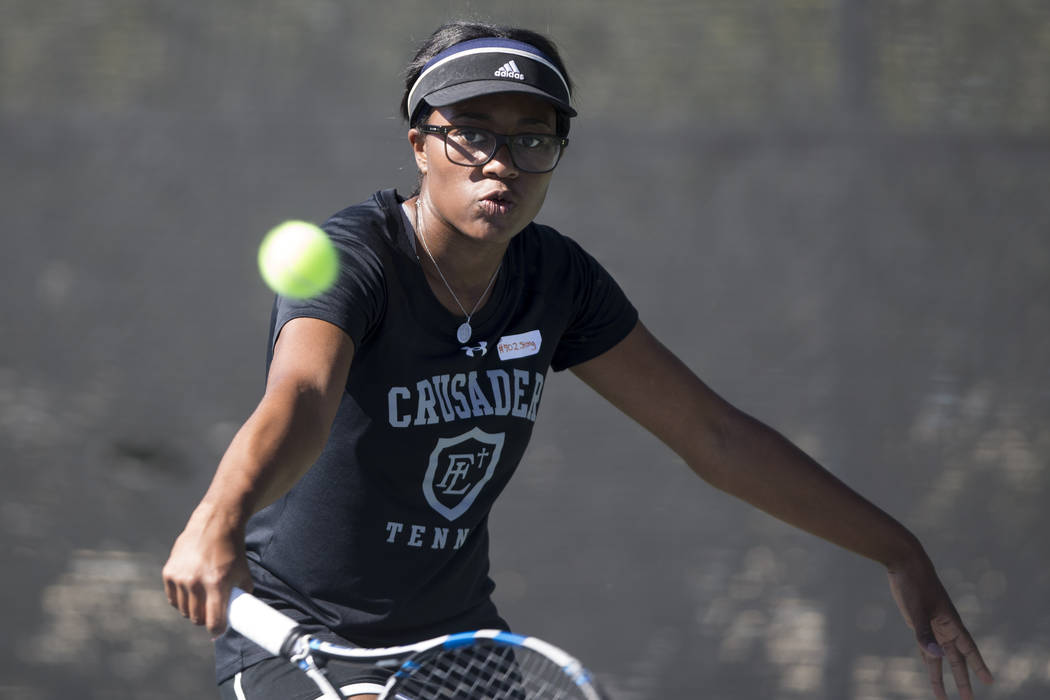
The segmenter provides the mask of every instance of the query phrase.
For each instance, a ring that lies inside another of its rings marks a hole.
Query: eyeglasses
[[[503,145],[507,144],[513,165],[522,171],[532,173],[544,173],[552,171],[558,163],[568,140],[564,137],[548,134],[498,134],[482,128],[457,126],[443,126],[424,124],[417,127],[421,132],[443,136],[446,156],[454,164],[465,166],[480,166],[489,162]]]

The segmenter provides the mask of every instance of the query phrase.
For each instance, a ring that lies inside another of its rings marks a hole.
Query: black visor
[[[558,112],[568,117],[577,115],[571,104],[567,81],[549,58],[529,44],[501,38],[485,38],[460,43],[438,54],[426,64],[409,93],[407,104],[410,121],[415,118],[417,110],[424,101],[432,107],[441,107],[481,95],[514,92],[534,95],[552,104]]]

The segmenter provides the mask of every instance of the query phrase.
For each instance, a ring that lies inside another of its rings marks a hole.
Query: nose
[[[492,158],[483,166],[483,172],[487,175],[500,178],[513,178],[518,176],[519,172],[517,167],[514,163],[510,151],[509,144],[503,143],[498,146]]]

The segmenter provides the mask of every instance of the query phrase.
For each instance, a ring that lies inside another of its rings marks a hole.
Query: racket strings
[[[398,679],[386,696],[398,700],[571,700],[585,697],[573,679],[558,665],[543,655],[524,647],[511,647],[489,642],[477,642],[468,646],[438,649],[408,663],[398,674]]]

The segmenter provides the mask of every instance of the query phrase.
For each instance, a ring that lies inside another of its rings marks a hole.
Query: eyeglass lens
[[[446,138],[446,154],[452,162],[464,165],[477,165],[489,161],[503,141],[508,144],[513,162],[519,169],[530,172],[545,172],[555,168],[561,155],[561,138],[553,135],[533,134],[519,134],[502,137],[483,129],[471,128],[456,128],[448,130]]]

